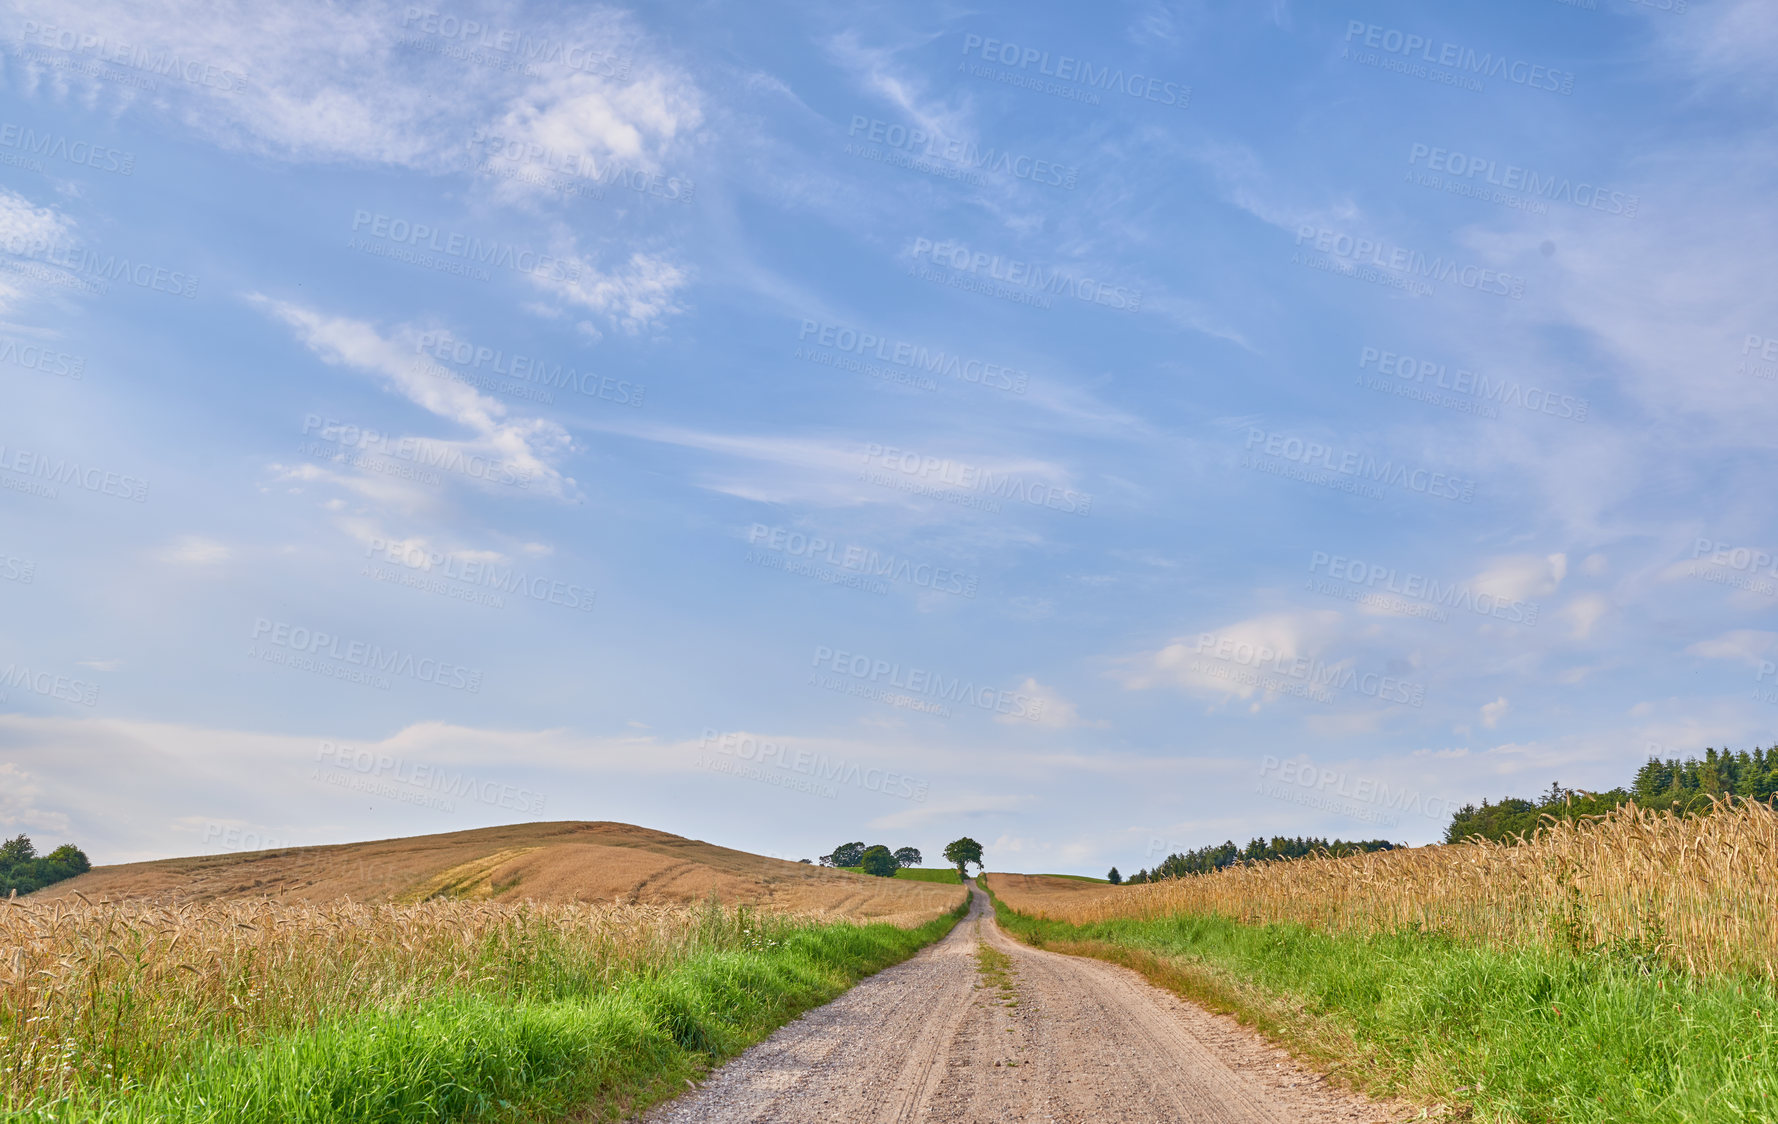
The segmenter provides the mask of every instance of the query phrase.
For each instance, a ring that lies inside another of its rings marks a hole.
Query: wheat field
[[[1778,982],[1778,813],[1766,804],[1723,800],[1709,814],[1687,817],[1628,806],[1590,821],[1549,824],[1517,846],[1483,842],[1271,863],[1137,886],[1089,888],[994,874],[993,889],[1009,908],[1078,925],[1121,918],[1150,919],[1205,912],[1245,923],[1294,922],[1338,933],[1372,933],[1413,927],[1506,948],[1527,946],[1586,948],[1614,945],[1653,956],[1697,975],[1752,974]]]
[[[436,901],[418,904],[224,902],[178,906],[67,900],[0,902],[0,1086],[0,1106],[95,1085],[124,1088],[175,1068],[193,1043],[218,1040],[248,1043],[281,1031],[319,1025],[343,1013],[375,1007],[394,1008],[456,988],[505,1000],[546,999],[599,987],[606,979],[662,971],[700,951],[743,948],[767,940],[792,918],[680,905],[497,904]]]

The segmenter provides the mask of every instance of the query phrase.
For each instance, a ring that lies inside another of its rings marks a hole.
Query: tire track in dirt
[[[1157,1124],[1361,1124],[1401,1120],[1410,1110],[1336,1089],[1237,1023],[1178,999],[1118,965],[1023,946],[997,928],[982,893],[972,886],[970,914],[944,939],[913,958],[863,981],[833,1003],[808,1013],[714,1073],[700,1088],[647,1114],[646,1124],[1000,1124],[1006,1122]],[[982,945],[1005,957],[1007,985],[1001,990],[987,986],[976,962]]]

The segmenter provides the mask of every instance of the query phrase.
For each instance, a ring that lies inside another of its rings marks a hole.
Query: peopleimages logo
[[[1270,778],[1324,798],[1336,797],[1355,802],[1372,804],[1392,813],[1413,813],[1437,820],[1449,819],[1456,810],[1450,801],[1437,797],[1424,797],[1419,791],[1391,787],[1387,782],[1368,777],[1353,778],[1347,771],[1322,768],[1304,760],[1281,760],[1271,754],[1263,758],[1260,774],[1263,781]]]
[[[1588,400],[1503,378],[1496,379],[1461,368],[1448,370],[1446,364],[1367,346],[1362,348],[1358,365],[1361,370],[1374,368],[1379,374],[1394,375],[1399,385],[1397,392],[1411,382],[1416,389],[1443,390],[1496,406],[1509,406],[1568,420],[1586,421],[1589,409]]]
[[[186,273],[112,254],[102,254],[97,250],[64,245],[59,237],[7,233],[3,245],[6,252],[27,259],[37,260],[86,280],[88,289],[105,292],[104,283],[121,281],[151,291],[192,299],[196,297],[199,281]]]
[[[1461,583],[1442,583],[1419,574],[1314,550],[1309,567],[1310,574],[1324,574],[1329,578],[1347,583],[1348,591],[1320,590],[1339,596],[1344,591],[1350,601],[1374,594],[1391,594],[1406,597],[1445,609],[1460,609],[1511,623],[1535,626],[1540,613],[1540,604],[1481,593]]]
[[[855,786],[866,790],[921,802],[925,801],[929,788],[928,782],[895,771],[872,767],[867,768],[808,749],[794,749],[784,744],[742,733],[721,733],[711,728],[705,728],[700,746],[762,767],[767,766],[806,777],[812,781]]]
[[[477,265],[490,265],[556,281],[578,281],[582,275],[579,263],[542,255],[531,249],[493,240],[486,240],[439,229],[429,225],[360,209],[355,211],[351,229],[355,233],[368,229],[369,236],[403,246],[420,248]]]
[[[863,578],[881,578],[908,583],[920,588],[972,598],[976,595],[978,580],[976,576],[855,545],[841,544],[781,527],[752,524],[748,534],[748,543],[793,558],[821,564],[837,573],[848,573]]]
[[[351,423],[310,414],[305,416],[302,433],[348,448],[411,463],[422,468],[438,468],[488,482],[527,487],[531,480],[531,472],[514,463],[494,460],[473,452],[466,454],[455,445],[413,437],[391,440],[390,435]]]
[[[519,353],[507,354],[503,349],[476,345],[443,332],[424,332],[416,338],[416,350],[419,354],[479,373],[485,371],[544,388],[557,389],[570,387],[583,396],[602,399],[621,405],[640,406],[644,398],[644,386]]]
[[[528,575],[516,567],[450,553],[428,550],[410,543],[373,537],[367,544],[366,556],[413,571],[437,575],[463,584],[586,612],[594,608],[596,594],[591,588],[544,577]]]
[[[37,344],[8,337],[0,337],[0,362],[38,371],[50,375],[78,380],[83,378],[86,362],[84,357],[69,354],[47,348]]]
[[[1277,675],[1300,684],[1307,696],[1326,702],[1325,692],[1332,690],[1351,690],[1368,697],[1418,708],[1423,706],[1425,687],[1393,676],[1357,672],[1343,660],[1332,663],[1301,656],[1290,656],[1267,645],[1203,632],[1196,642],[1196,653],[1264,675]]]
[[[1034,294],[1066,294],[1086,303],[1103,305],[1118,310],[1139,311],[1141,293],[1075,275],[1064,269],[972,250],[960,243],[952,241],[934,241],[921,235],[914,240],[912,256],[917,263],[923,258],[935,266],[943,266],[954,272],[1001,282],[1018,289],[1029,290]]]
[[[489,781],[439,767],[330,741],[321,741],[314,761],[328,764],[332,769],[357,775],[363,779],[420,790],[429,795],[468,799],[489,806],[527,813],[542,813],[545,805],[545,796],[527,789]],[[405,794],[392,793],[386,795],[405,803],[424,803]],[[454,805],[447,804],[442,810],[455,811]]]
[[[1329,445],[1284,434],[1249,428],[1245,448],[1250,452],[1257,449],[1266,455],[1344,476],[1391,485],[1431,497],[1469,503],[1473,501],[1475,481],[1388,460],[1379,462],[1368,454],[1340,451]]]
[[[967,169],[1008,175],[1035,183],[1072,189],[1076,186],[1078,168],[1043,159],[929,133],[919,128],[853,114],[847,136],[861,139],[871,144],[882,144],[917,158],[936,159]]]
[[[955,380],[1020,394],[1026,393],[1029,383],[1029,372],[899,340],[893,340],[846,326],[804,319],[797,338],[840,353],[872,358],[913,371],[947,376]],[[797,358],[815,359],[818,353],[806,352],[799,348]]]
[[[1485,184],[1513,192],[1521,192],[1530,197],[1561,202],[1610,214],[1634,218],[1639,206],[1639,195],[1625,193],[1584,182],[1576,183],[1568,177],[1544,176],[1535,171],[1511,164],[1500,166],[1496,160],[1468,156],[1464,153],[1416,142],[1410,148],[1409,165],[1418,167],[1423,159],[1427,169],[1468,180],[1480,179]]]
[[[236,92],[246,88],[247,81],[244,75],[198,60],[186,58],[174,52],[162,52],[117,41],[87,31],[28,20],[23,23],[20,39],[21,45],[42,47],[77,54],[90,54],[105,62],[162,77],[173,77],[192,85],[228,92]]]
[[[12,663],[0,670],[0,687],[29,691],[43,697],[90,707],[97,705],[98,684],[45,671],[34,672],[26,665]],[[0,693],[0,702],[7,697]]]
[[[36,156],[62,160],[72,164],[123,175],[132,175],[135,163],[135,154],[54,133],[39,133],[30,128],[9,122],[0,123],[0,147],[10,148]]]
[[[559,65],[567,69],[596,76],[628,79],[631,60],[611,52],[547,37],[535,37],[515,29],[494,27],[477,21],[418,7],[407,7],[401,27],[462,45],[466,49],[488,50],[507,56],[516,64],[532,68],[539,64]]]
[[[33,560],[11,554],[4,549],[0,549],[0,579],[26,584],[33,584],[37,563]]]
[[[1310,242],[1315,252],[1326,254],[1355,266],[1369,266],[1387,270],[1407,279],[1430,279],[1485,293],[1522,300],[1525,278],[1486,267],[1437,256],[1429,258],[1422,252],[1325,228],[1303,225],[1297,231],[1296,244],[1299,248]]]
[[[1750,573],[1762,573],[1778,579],[1778,555],[1769,550],[1744,547],[1730,547],[1725,543],[1704,538],[1700,538],[1695,541],[1693,560],[1707,558],[1712,565]]]
[[[1345,41],[1350,46],[1356,39],[1365,47],[1470,75],[1485,77],[1502,77],[1521,86],[1569,95],[1573,92],[1575,74],[1489,51],[1480,53],[1472,48],[1357,20],[1349,20]]]
[[[916,481],[928,488],[940,484],[967,491],[975,491],[992,498],[1014,500],[1030,505],[1084,516],[1090,513],[1092,495],[964,463],[872,443],[865,447],[864,462],[897,472],[908,482]]]
[[[823,645],[815,649],[811,667],[847,676],[863,684],[892,687],[917,697],[968,705],[1000,715],[1037,721],[1041,719],[1045,701],[1019,692],[977,685],[956,675],[948,678],[944,674],[836,649]]]
[[[305,657],[327,658],[367,672],[407,678],[440,686],[477,693],[482,682],[483,672],[430,657],[417,657],[411,652],[344,638],[330,633],[257,617],[251,631],[251,638]]]
[[[971,33],[965,36],[962,54],[977,54],[983,61],[1021,70],[1032,71],[1045,77],[1079,84],[1096,90],[1120,92],[1131,98],[1184,108],[1189,105],[1192,87],[1131,71],[1127,75],[1122,67],[1096,67],[1089,61],[1061,54],[1052,60],[1048,51]]]
[[[64,485],[72,484],[89,491],[135,502],[145,502],[148,494],[148,481],[106,470],[96,466],[83,466],[64,457],[53,457],[0,443],[0,470],[33,480],[42,480]],[[49,498],[56,498],[53,489],[47,489]]]

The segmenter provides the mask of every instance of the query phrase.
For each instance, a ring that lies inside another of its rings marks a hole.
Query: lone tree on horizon
[[[981,871],[982,867],[983,852],[981,844],[968,836],[957,839],[944,848],[944,857],[957,868],[961,880],[967,879],[966,865],[973,862]]]
[[[899,864],[887,847],[879,844],[871,846],[863,852],[859,864],[863,873],[880,877],[893,877],[899,868]]]
[[[831,854],[820,856],[821,865],[837,867],[853,867],[858,866],[867,847],[861,840],[838,845]]]

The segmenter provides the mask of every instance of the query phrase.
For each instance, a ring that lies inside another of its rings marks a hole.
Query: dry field
[[[165,1072],[191,1044],[210,1036],[245,1042],[279,1031],[318,1025],[346,1011],[399,1006],[455,987],[504,998],[537,994],[570,977],[580,980],[670,966],[701,948],[744,943],[744,918],[689,906],[494,905],[436,901],[413,906],[216,901],[203,905],[156,906],[138,901],[92,905],[72,899],[0,902],[0,1064],[0,1104],[93,1081]]]
[[[956,906],[965,896],[961,886],[879,878],[768,858],[619,822],[557,822],[506,826],[373,842],[193,857],[102,867],[32,895],[32,901],[128,899],[165,904],[269,898],[285,902],[327,902],[342,898],[363,902],[411,903],[435,898],[501,902],[697,903],[709,900],[811,916],[916,926]]]
[[[1244,923],[1295,922],[1336,932],[1369,933],[1416,926],[1499,947],[1584,947],[1614,944],[1655,955],[1694,974],[1750,973],[1778,982],[1778,814],[1765,805],[1736,802],[1692,819],[1627,807],[1592,822],[1548,826],[1523,845],[1476,844],[1426,847],[1345,857],[1281,862],[1138,886],[1111,887],[994,873],[988,883],[1005,904],[1021,912],[1078,924],[1121,918],[1149,919],[1184,913],[1215,913]]]

